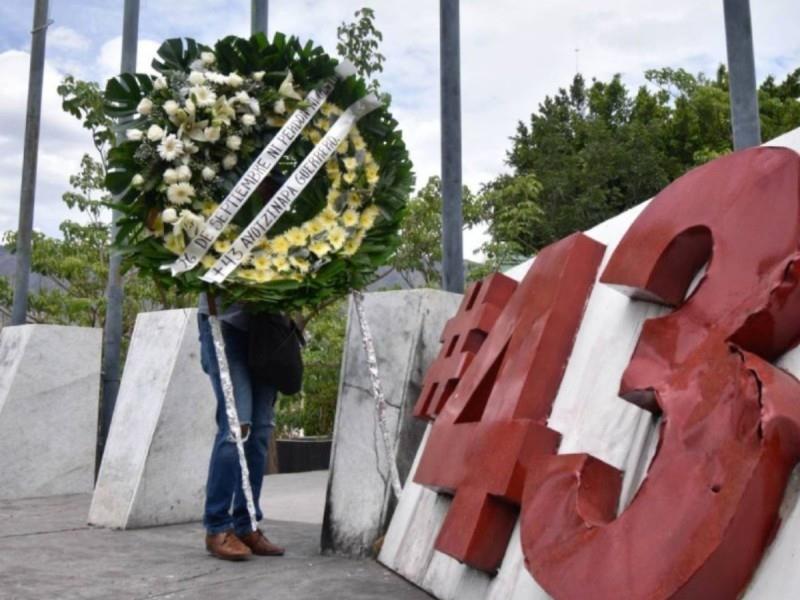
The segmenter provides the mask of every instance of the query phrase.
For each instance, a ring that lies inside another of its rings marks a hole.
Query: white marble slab
[[[97,432],[102,331],[98,329],[49,325],[6,326],[0,333],[0,498],[7,499],[90,492],[93,487]]]
[[[200,367],[198,330],[195,310],[179,309],[139,314],[137,319],[128,354],[109,436],[89,514],[90,524],[123,529],[185,522],[201,519],[208,462],[216,429],[215,418],[216,403],[209,379]]]
[[[349,313],[338,400],[322,544],[322,551],[358,557],[374,554],[375,545],[385,533],[390,515],[395,506],[389,478],[385,447],[378,424],[359,324],[351,302]],[[402,479],[409,473],[425,426],[411,416],[420,391],[424,374],[440,349],[439,338],[446,322],[456,312],[462,296],[436,290],[405,290],[365,294],[364,309],[374,342],[380,375],[387,403],[386,419],[394,454]]]

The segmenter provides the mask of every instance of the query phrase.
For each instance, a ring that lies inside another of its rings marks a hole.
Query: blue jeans
[[[208,315],[198,314],[198,321],[201,349],[201,362],[203,370],[208,374],[217,400],[216,419],[218,430],[215,438],[210,461],[206,491],[206,500],[203,523],[208,533],[213,534],[233,529],[239,535],[245,535],[251,531],[250,519],[242,489],[240,468],[237,451],[228,422],[214,345]],[[267,458],[269,442],[274,425],[273,413],[276,391],[274,386],[253,377],[247,363],[248,347],[248,332],[239,330],[222,321],[221,326],[234,389],[235,401],[240,423],[251,427],[244,446],[258,521],[263,518],[259,500]]]

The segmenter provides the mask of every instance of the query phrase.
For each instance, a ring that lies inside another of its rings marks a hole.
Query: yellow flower
[[[358,160],[354,157],[348,157],[343,160],[344,165],[348,172],[355,171],[358,166]]]
[[[202,204],[201,211],[203,215],[208,216],[212,215],[219,205],[215,202],[210,200],[205,200]]]
[[[326,131],[330,129],[330,123],[331,122],[326,119],[318,119],[315,124],[316,127],[324,131]]]
[[[331,188],[327,195],[327,202],[329,206],[334,206],[338,199],[341,194],[341,191],[336,189]]]
[[[317,130],[315,129],[311,129],[308,133],[308,137],[311,141],[312,143],[317,144],[319,143],[322,138],[322,137],[321,133]]]
[[[347,239],[346,231],[341,227],[337,226],[329,231],[328,240],[334,251],[341,249]]]
[[[352,191],[348,193],[347,202],[348,207],[355,210],[360,208],[362,204],[362,200],[359,194]]]
[[[253,258],[252,263],[255,268],[259,270],[265,270],[269,268],[271,264],[271,261],[268,256],[263,254],[259,254]]]
[[[275,269],[279,271],[285,271],[289,265],[286,256],[275,256],[272,261],[272,264]]]
[[[269,116],[266,121],[269,126],[274,127],[282,127],[285,123],[287,119],[277,117]]]
[[[358,212],[352,209],[347,209],[343,214],[341,218],[342,223],[347,227],[353,227],[359,223],[360,216]]]
[[[355,180],[357,175],[353,172],[349,172],[343,176],[344,181],[349,184],[352,184]]]
[[[341,175],[335,175],[337,176],[331,178],[331,184],[332,188],[339,190],[341,186]]]
[[[375,221],[379,215],[380,211],[377,206],[371,205],[364,210],[361,216],[360,222],[361,226],[365,229],[370,229],[374,225]]]
[[[367,181],[371,186],[377,183],[379,179],[379,165],[373,163],[366,166],[366,177]]]
[[[270,241],[270,244],[272,251],[279,255],[286,254],[289,249],[289,244],[284,236],[278,236]]]
[[[360,151],[366,149],[366,144],[360,134],[357,130],[353,130],[350,135],[350,138],[356,151]]]
[[[352,238],[346,242],[343,249],[342,254],[346,256],[352,256],[357,252],[361,245],[360,241],[356,238]]]
[[[316,235],[323,231],[325,228],[325,226],[318,217],[312,220],[307,222],[303,226],[304,231],[305,231],[309,237]]]
[[[332,179],[339,175],[340,173],[338,160],[336,158],[332,158],[326,162],[326,171],[330,179]]]
[[[219,240],[214,243],[214,248],[219,254],[223,254],[227,252],[231,247],[231,243],[226,240]]]
[[[331,250],[330,246],[326,242],[320,241],[313,241],[309,246],[309,250],[318,257],[322,257],[328,254]]]
[[[297,257],[292,257],[288,260],[290,260],[291,265],[302,273],[307,273],[310,267],[310,262],[304,259]]]
[[[240,277],[247,280],[254,281],[258,281],[257,279],[258,275],[258,271],[254,269],[237,269],[236,273]]]
[[[204,268],[209,269],[214,266],[216,262],[216,258],[211,255],[206,254],[201,260],[201,263]]]
[[[336,151],[340,154],[345,154],[347,153],[349,148],[349,144],[347,139],[344,139],[338,147]]]
[[[307,235],[301,228],[297,227],[293,227],[284,234],[287,240],[291,246],[301,246],[305,244],[307,240]]]
[[[165,242],[165,247],[171,252],[175,254],[180,255],[185,249],[185,242],[184,238],[182,234],[176,236],[176,235],[172,233],[168,233],[164,238]]]
[[[322,114],[327,117],[331,116],[333,114],[332,109],[334,108],[332,104],[325,102],[327,103],[324,103],[320,110],[321,114]]]

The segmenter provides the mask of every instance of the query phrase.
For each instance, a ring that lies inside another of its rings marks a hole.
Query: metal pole
[[[120,383],[120,366],[124,296],[120,271],[121,263],[120,252],[112,251],[110,257],[108,279],[106,291],[107,304],[104,329],[102,372],[102,393],[100,409],[100,429],[98,433],[96,469],[99,469],[111,424]],[[139,15],[139,0],[125,0],[124,8],[121,65],[121,72],[135,72],[137,55]],[[112,240],[117,236],[117,223],[120,213],[114,210],[112,217]]]
[[[49,0],[36,0],[33,19],[32,40],[29,74],[27,107],[21,185],[19,218],[16,245],[16,261],[15,282],[11,325],[21,325],[26,323],[31,262],[32,235],[41,115],[41,106],[46,40],[46,31],[48,26]]]
[[[268,8],[269,4],[268,0],[251,0],[251,34],[263,33],[266,35],[268,32]]]
[[[441,81],[441,120],[442,176],[443,214],[442,212],[443,239],[443,289],[463,294],[464,288],[462,189],[460,59],[459,4],[459,0],[440,0],[440,59]]]
[[[749,0],[724,0],[724,7],[731,107],[734,146],[735,150],[761,145],[761,137],[756,79],[755,75],[754,54],[751,17]]]

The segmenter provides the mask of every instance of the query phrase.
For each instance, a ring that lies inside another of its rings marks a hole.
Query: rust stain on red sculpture
[[[778,510],[790,472],[800,457],[800,383],[768,362],[794,346],[800,336],[800,287],[798,281],[800,250],[800,157],[789,149],[763,148],[738,152],[690,172],[660,193],[632,225],[613,255],[601,279],[634,296],[679,307],[672,314],[646,322],[631,362],[623,375],[620,396],[663,415],[659,448],[646,477],[631,505],[616,517],[620,473],[589,456],[526,457],[527,472],[522,512],[522,542],[528,568],[544,588],[557,599],[734,599],[743,591],[778,526]],[[694,274],[709,259],[708,268],[697,290],[683,301]]]
[[[415,414],[435,421],[414,480],[454,497],[435,548],[488,573],[499,567],[521,504],[522,542],[527,566],[539,583],[558,600],[733,599],[744,589],[778,526],[778,510],[790,472],[800,458],[800,382],[769,363],[799,342],[800,321],[800,157],[788,149],[762,148],[735,153],[688,173],[657,196],[623,237],[600,280],[636,298],[676,306],[674,313],[647,321],[620,387],[621,397],[662,416],[660,445],[645,480],[628,508],[617,517],[622,472],[588,455],[556,455],[560,437],[546,425],[603,253],[603,246],[578,233],[543,250],[520,286],[499,275],[471,291],[443,335],[443,350],[429,373]],[[707,271],[689,299],[684,299],[696,274],[708,262]]]
[[[576,234],[542,250],[525,278],[506,302],[502,314],[493,317],[494,325],[466,370],[453,369],[453,377],[460,377],[434,424],[415,476],[415,482],[455,495],[436,542],[436,548],[478,569],[493,571],[499,566],[518,516],[524,480],[520,457],[554,454],[559,442],[558,434],[548,429],[546,423],[604,252],[604,246],[581,234]],[[458,314],[448,325],[445,338],[471,329],[475,322],[468,299]],[[431,381],[447,381],[451,378],[441,375],[448,359],[446,350],[431,368]],[[508,279],[498,274],[487,285],[514,289]],[[423,393],[418,413],[431,415],[429,392]]]

